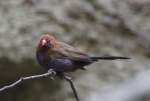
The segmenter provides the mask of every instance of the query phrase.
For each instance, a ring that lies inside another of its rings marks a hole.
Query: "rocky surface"
[[[149,60],[150,52],[148,51],[150,48],[150,36],[149,32],[150,26],[150,22],[149,18],[150,14],[149,10],[150,4],[149,0],[0,0],[0,69],[0,85],[2,86],[12,82],[17,79],[21,76],[25,76],[42,73],[45,71],[35,62],[35,52],[36,46],[40,36],[44,33],[49,33],[54,35],[61,40],[80,48],[86,52],[93,55],[119,55],[132,57],[132,60],[126,61],[101,61],[87,67],[88,71],[78,71],[72,74],[73,78],[75,79],[75,83],[79,92],[81,99],[87,101],[88,97],[94,93],[98,93],[100,89],[122,83],[126,80],[135,76],[141,71],[148,70],[150,66]],[[47,101],[51,100],[54,101],[58,101],[64,99],[64,101],[72,101],[73,99],[72,93],[70,89],[68,84],[63,81],[58,80],[54,81],[51,81],[47,79],[43,79],[41,80],[36,80],[30,81],[20,85],[20,86],[9,91],[7,91],[0,95],[0,99],[3,99],[5,101]]]

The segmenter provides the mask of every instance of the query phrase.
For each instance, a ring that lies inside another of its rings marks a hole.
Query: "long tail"
[[[102,57],[90,57],[93,61],[102,60],[111,60],[124,59],[131,59],[129,57],[125,57],[117,56],[106,56]]]

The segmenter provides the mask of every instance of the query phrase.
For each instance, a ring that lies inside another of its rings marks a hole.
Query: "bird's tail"
[[[102,57],[90,57],[93,61],[104,60],[111,60],[124,59],[131,59],[128,57],[116,56],[104,56]]]

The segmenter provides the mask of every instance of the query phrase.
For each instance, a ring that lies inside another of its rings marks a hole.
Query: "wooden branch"
[[[47,71],[49,72],[43,74],[31,76],[25,77],[21,77],[20,79],[9,85],[3,86],[5,87],[0,88],[0,92],[7,90],[14,87],[18,85],[24,81],[34,79],[45,77],[49,77],[47,76],[52,75],[51,78],[51,79],[55,79],[52,77],[56,75],[55,71],[51,70]],[[69,76],[64,76],[64,79],[69,82],[75,97],[77,101],[80,101],[76,90],[72,80]]]
[[[48,77],[50,75],[55,75],[55,72],[53,70],[49,70],[49,71],[43,74],[31,76],[25,77],[21,77],[20,79],[9,85],[3,86],[5,87],[0,88],[0,92],[1,92],[8,89],[12,88],[16,86],[24,81],[32,79],[40,78],[44,77]]]
[[[70,85],[74,95],[76,99],[76,101],[80,101],[79,96],[78,98],[78,94],[76,90],[72,80],[71,77],[64,75],[64,79],[69,82]]]

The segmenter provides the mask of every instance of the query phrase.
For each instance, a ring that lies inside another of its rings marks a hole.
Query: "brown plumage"
[[[37,59],[40,65],[46,68],[47,69],[52,69],[57,72],[68,72],[73,71],[77,69],[84,69],[84,66],[88,65],[96,61],[101,59],[106,60],[124,59],[130,59],[126,57],[111,56],[105,57],[92,57],[87,54],[82,52],[78,49],[71,46],[65,43],[58,40],[54,37],[50,35],[46,34],[41,37],[39,44],[38,44],[36,53]]]

